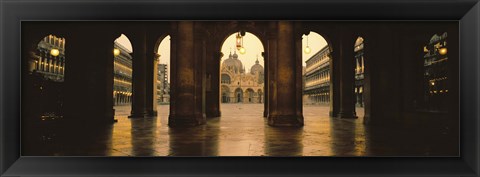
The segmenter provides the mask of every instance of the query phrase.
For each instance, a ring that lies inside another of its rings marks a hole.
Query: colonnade
[[[369,116],[388,116],[400,113],[400,103],[386,103],[390,99],[401,100],[399,95],[381,89],[386,88],[401,92],[397,81],[403,76],[400,67],[394,66],[403,62],[397,58],[405,56],[387,44],[391,42],[393,33],[397,34],[400,30],[388,31],[378,27],[364,28],[346,23],[281,21],[239,22],[235,23],[226,22],[179,21],[175,22],[122,22],[100,23],[92,22],[88,25],[61,26],[61,22],[31,23],[24,25],[26,29],[41,29],[30,33],[25,33],[23,48],[28,50],[32,48],[31,44],[37,44],[39,37],[54,33],[67,39],[68,56],[65,68],[65,85],[66,93],[76,93],[66,95],[65,102],[66,117],[87,121],[113,122],[114,113],[112,100],[113,72],[113,42],[122,32],[129,38],[134,49],[133,55],[132,104],[131,118],[140,118],[156,116],[155,79],[155,71],[156,40],[165,35],[171,35],[170,72],[171,81],[169,126],[192,126],[204,124],[208,117],[217,117],[221,115],[220,108],[221,95],[220,90],[220,62],[222,55],[219,51],[222,42],[229,34],[240,31],[248,31],[257,35],[265,46],[264,56],[265,60],[265,110],[264,114],[270,126],[300,126],[304,125],[302,98],[302,35],[314,31],[325,37],[331,49],[332,62],[330,66],[330,115],[339,118],[356,118],[355,108],[354,77],[356,64],[352,47],[357,37],[362,36],[365,40],[365,64],[364,73],[365,85],[363,89],[365,108],[365,120],[374,120]],[[383,60],[386,56],[393,56],[395,62]]]

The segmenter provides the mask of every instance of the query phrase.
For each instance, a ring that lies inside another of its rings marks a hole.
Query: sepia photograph
[[[332,21],[271,20],[179,21],[44,21],[21,21],[21,156],[139,156],[143,157],[176,156],[210,157],[225,156],[262,156],[283,157],[287,156],[348,157],[460,157],[460,38],[458,21]]]

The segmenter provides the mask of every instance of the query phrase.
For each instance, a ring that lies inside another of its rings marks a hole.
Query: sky
[[[264,66],[264,60],[261,54],[264,50],[264,47],[259,39],[251,33],[247,32],[246,33],[243,39],[243,45],[246,50],[246,54],[240,54],[237,49],[237,54],[245,67],[246,71],[249,72],[250,68],[254,65],[258,55],[259,64]],[[302,61],[303,66],[306,66],[305,61],[308,59],[325,46],[327,45],[326,40],[319,34],[314,32],[310,32],[308,36],[308,45],[312,50],[308,55],[302,51]],[[170,71],[170,36],[166,36],[161,42],[157,52],[160,56],[159,63],[167,64],[167,70]],[[227,58],[231,50],[232,55],[236,49],[235,44],[236,46],[235,40],[236,32],[227,38],[224,42],[222,46],[221,51],[224,55],[222,62]],[[132,52],[134,51],[129,40],[126,36],[122,34],[116,41]],[[302,41],[302,50],[307,46],[307,38],[304,34]],[[168,74],[168,79],[170,82],[170,74]]]
[[[264,47],[261,42],[259,38],[258,38],[254,35],[252,33],[246,32],[245,36],[243,36],[243,45],[246,50],[246,54],[240,54],[240,53],[236,48],[236,37],[237,33],[235,33],[231,35],[226,39],[222,45],[221,51],[224,55],[220,62],[222,62],[226,59],[228,59],[230,52],[233,54],[236,52],[238,56],[239,59],[245,67],[246,72],[249,72],[251,68],[255,63],[258,55],[259,64],[263,66],[264,66],[264,60],[261,54],[264,50]]]
[[[309,59],[312,56],[319,51],[324,47],[327,45],[327,41],[320,35],[319,34],[314,32],[310,32],[308,36],[308,44],[309,48],[311,48],[311,52],[308,54],[307,54],[303,51],[302,50],[302,64],[303,66],[307,66],[306,65],[305,61]],[[303,34],[302,39],[302,49],[303,50],[305,49],[307,45],[307,36]]]

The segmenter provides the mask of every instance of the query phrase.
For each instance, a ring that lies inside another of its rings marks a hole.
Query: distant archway
[[[156,58],[157,62],[154,72],[156,75],[154,78],[154,82],[156,82],[156,95],[155,102],[161,105],[168,105],[170,102],[170,70],[171,72],[170,66],[171,56],[170,58],[171,44],[171,38],[169,34],[167,36],[159,38],[155,47]]]
[[[230,91],[229,87],[225,86],[227,85],[222,85],[221,88],[222,91],[221,94],[222,103],[230,103],[231,99],[230,100],[231,95],[230,97]]]
[[[237,88],[235,91],[235,100],[236,98],[235,102],[238,103],[242,103],[243,101],[243,92],[241,88]]]
[[[264,92],[255,93],[255,90],[259,89],[264,90],[265,85],[264,58],[263,59],[264,46],[261,40],[255,34],[248,32],[236,32],[231,34],[224,39],[220,48],[220,52],[225,55],[221,58],[220,73],[220,92],[222,95],[221,103],[225,103],[224,96],[227,92],[223,90],[228,87],[231,88],[236,88],[231,97],[230,102],[241,103],[263,103],[263,101],[258,101],[258,97],[263,98]],[[259,108],[263,109],[264,107]]]
[[[132,70],[133,72],[132,63],[132,58],[131,54],[133,50],[131,43],[127,36],[121,33],[121,36],[117,38],[114,42],[114,48],[113,52],[114,56],[114,70],[113,77],[114,81],[113,88],[113,106],[127,105],[131,103],[132,89]]]
[[[303,105],[322,106],[327,106],[331,107],[331,82],[330,78],[332,74],[330,66],[331,64],[332,58],[331,54],[332,48],[324,37],[316,32],[310,31],[308,35],[304,35],[302,41],[302,62],[303,68],[302,73],[304,82],[303,89]]]
[[[54,34],[49,34],[39,41],[33,51],[29,51],[27,63],[28,63],[28,73],[29,84],[32,84],[30,88],[24,95],[32,100],[27,104],[32,105],[28,114],[37,117],[58,117],[64,115],[63,106],[65,101],[64,96],[64,81],[66,57],[66,39]]]
[[[249,103],[253,103],[254,101],[254,93],[255,93],[253,89],[249,88],[246,90],[247,98],[247,100],[245,100]]]

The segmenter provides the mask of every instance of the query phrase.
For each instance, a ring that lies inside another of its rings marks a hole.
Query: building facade
[[[263,66],[259,64],[258,57],[255,63],[251,68],[249,73],[246,73],[243,64],[239,59],[235,51],[234,54],[229,54],[228,58],[223,61],[221,65],[221,103],[264,103],[264,70]]]
[[[168,80],[168,74],[167,65],[165,64],[158,64],[158,68],[157,87],[157,92],[156,92],[158,97],[157,102],[161,104],[165,103],[166,104],[170,102],[170,88]]]
[[[325,104],[330,102],[330,64],[332,59],[330,54],[330,50],[328,46],[326,46],[319,51],[307,60],[306,61],[306,66],[303,72],[304,80],[304,95],[303,99],[305,104]],[[364,86],[364,65],[363,38],[359,37],[356,41],[354,48],[355,58],[355,100],[356,106],[363,107],[364,103],[364,98],[363,94]]]
[[[356,40],[354,48],[355,62],[355,90],[356,106],[363,107],[364,105],[364,94],[363,96],[364,88],[364,46],[363,39],[364,38],[360,37]]]
[[[55,82],[64,82],[65,66],[65,38],[58,37],[54,35],[49,35],[44,38],[38,43],[37,48],[38,49],[36,53],[34,52],[31,53],[29,63],[29,71],[36,74],[41,76],[46,79]]]
[[[114,105],[131,104],[132,88],[132,56],[130,55],[130,51],[120,44],[114,41],[114,84],[113,93],[114,97],[113,99]]]
[[[304,104],[324,104],[329,103],[330,99],[330,62],[331,58],[329,48],[330,47],[326,46],[320,50],[306,61],[306,65],[304,75],[305,79],[304,96],[303,101],[304,99]]]
[[[448,87],[448,66],[447,43],[447,34],[446,32],[441,35],[433,35],[428,44],[424,48],[425,53],[424,58],[424,109],[431,111],[447,111],[448,107],[447,105]]]
[[[63,107],[64,103],[64,86],[65,64],[65,38],[60,37],[50,34],[37,43],[35,50],[28,52],[28,74],[26,78],[30,89],[23,96],[31,99],[26,104],[28,103],[32,109],[25,115],[30,115],[35,121],[42,120],[50,120],[62,118],[64,113]],[[39,117],[41,119],[35,119]]]

